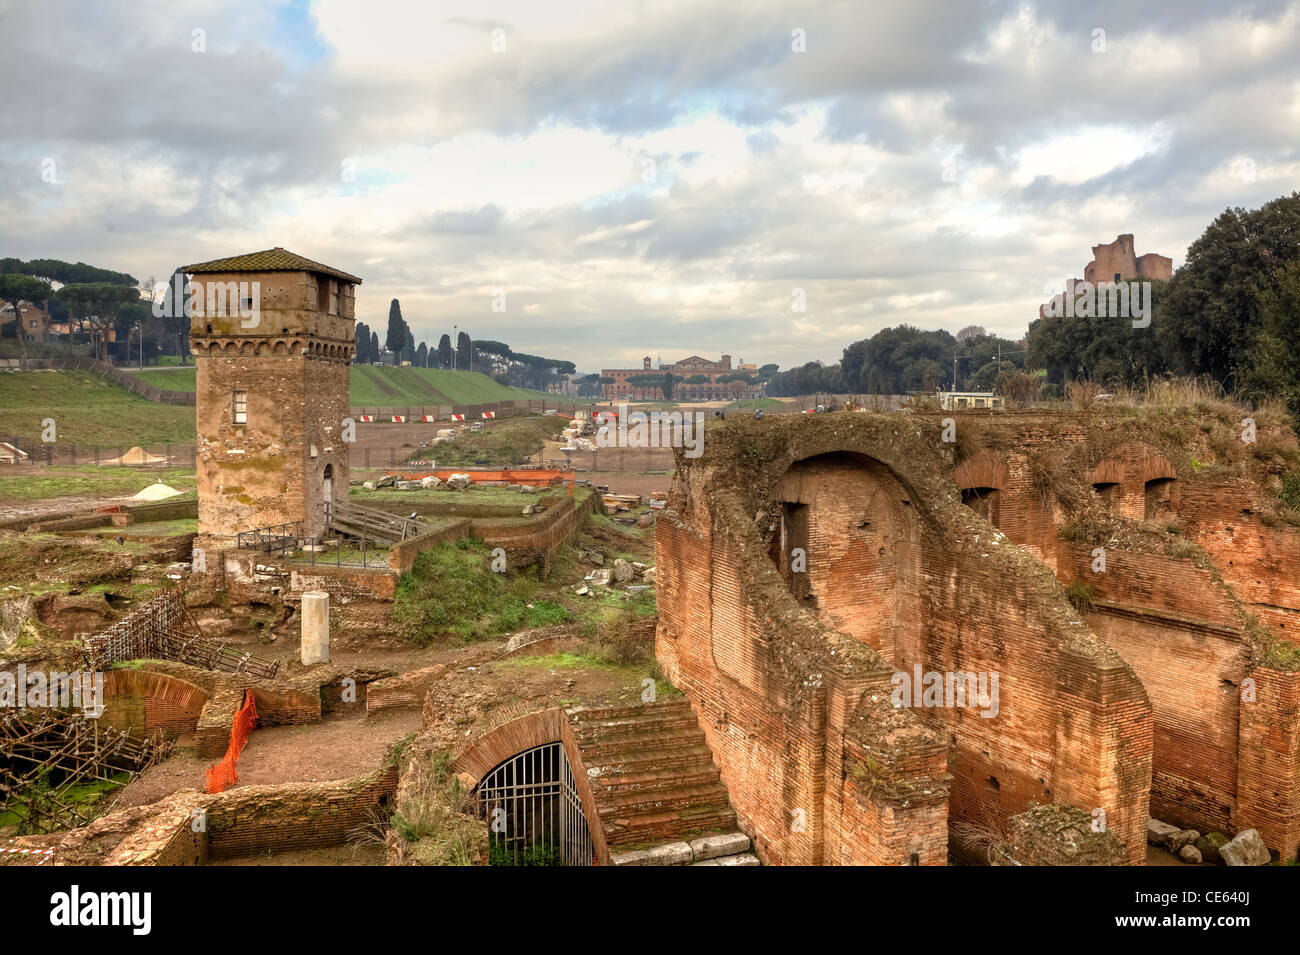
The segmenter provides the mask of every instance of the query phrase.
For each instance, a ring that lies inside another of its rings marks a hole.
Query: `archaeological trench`
[[[653,533],[657,613],[641,629],[672,698],[648,702],[585,690],[560,667],[505,695],[479,678],[494,660],[573,645],[560,627],[427,666],[402,663],[261,662],[258,647],[220,649],[205,629],[216,616],[263,613],[295,653],[304,593],[329,593],[329,626],[338,647],[391,646],[393,596],[415,552],[449,536],[445,529],[390,555],[394,567],[367,570],[304,565],[236,548],[207,553],[207,566],[81,639],[79,651],[107,673],[102,732],[159,741],[155,762],[187,750],[198,767],[227,751],[235,712],[251,696],[259,719],[247,752],[275,727],[310,728],[350,708],[358,724],[405,712],[383,754],[350,776],[205,790],[199,777],[152,802],[116,808],[82,826],[6,839],[6,864],[197,864],[345,845],[368,827],[377,848],[369,860],[408,864],[487,861],[493,819],[483,796],[523,780],[548,794],[530,809],[508,806],[512,835],[545,830],[561,845],[564,864],[913,865],[972,864],[1145,864],[1149,819],[1205,834],[1256,831],[1276,859],[1293,860],[1300,845],[1300,589],[1300,529],[1287,520],[1271,487],[1297,450],[1286,426],[1261,420],[1257,442],[1233,441],[1233,422],[1219,411],[1095,413],[842,413],[732,421],[710,428],[703,457],[681,459]],[[602,504],[585,488],[545,515],[474,529],[529,563],[573,543]],[[996,705],[893,705],[896,673],[997,673]],[[65,635],[87,625],[73,614]]]

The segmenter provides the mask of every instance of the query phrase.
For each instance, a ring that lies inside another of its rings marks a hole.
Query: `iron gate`
[[[487,820],[494,864],[539,865],[588,866],[594,864],[592,840],[570,765],[561,742],[553,742],[532,748],[507,759],[485,775],[475,791],[479,815]]]

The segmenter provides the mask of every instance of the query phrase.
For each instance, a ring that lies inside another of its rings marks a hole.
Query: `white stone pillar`
[[[301,604],[301,661],[305,665],[328,662],[330,658],[329,621],[329,593],[321,591],[311,591],[302,593]]]

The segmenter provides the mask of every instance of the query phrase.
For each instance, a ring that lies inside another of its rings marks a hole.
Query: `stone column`
[[[301,660],[304,665],[329,662],[329,593],[321,591],[310,591],[302,593],[301,620]]]

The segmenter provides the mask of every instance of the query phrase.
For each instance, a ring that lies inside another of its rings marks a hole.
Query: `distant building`
[[[1095,286],[1133,281],[1166,280],[1173,277],[1172,258],[1157,253],[1135,254],[1134,234],[1121,234],[1113,243],[1094,245],[1092,249],[1094,258],[1085,266],[1083,279],[1072,279],[1074,287],[1085,281]],[[1064,299],[1064,293],[1060,293],[1049,303],[1040,307],[1040,317],[1044,315],[1052,304],[1057,305],[1057,314],[1061,313],[1060,306]]]
[[[23,301],[19,303],[20,315],[20,325],[27,338],[39,342],[44,342],[51,331],[51,325],[49,313],[33,303]],[[6,303],[0,310],[0,327],[6,326],[14,317],[13,305]]]
[[[952,410],[982,408],[1002,408],[1004,404],[1004,398],[996,395],[992,392],[939,392],[940,403],[943,410]]]
[[[614,400],[627,396],[634,400],[663,400],[662,384],[633,384],[631,379],[641,376],[653,375],[662,380],[663,375],[671,373],[675,379],[673,383],[673,400],[696,401],[725,400],[732,398],[730,382],[720,380],[732,374],[756,374],[756,366],[752,364],[737,365],[733,368],[730,355],[722,355],[717,362],[695,355],[670,364],[660,363],[658,369],[653,368],[650,357],[644,357],[642,367],[633,369],[604,369],[601,373],[602,378],[612,378],[612,382],[602,384],[602,398]],[[760,385],[746,385],[740,397],[750,397],[759,393]]]

